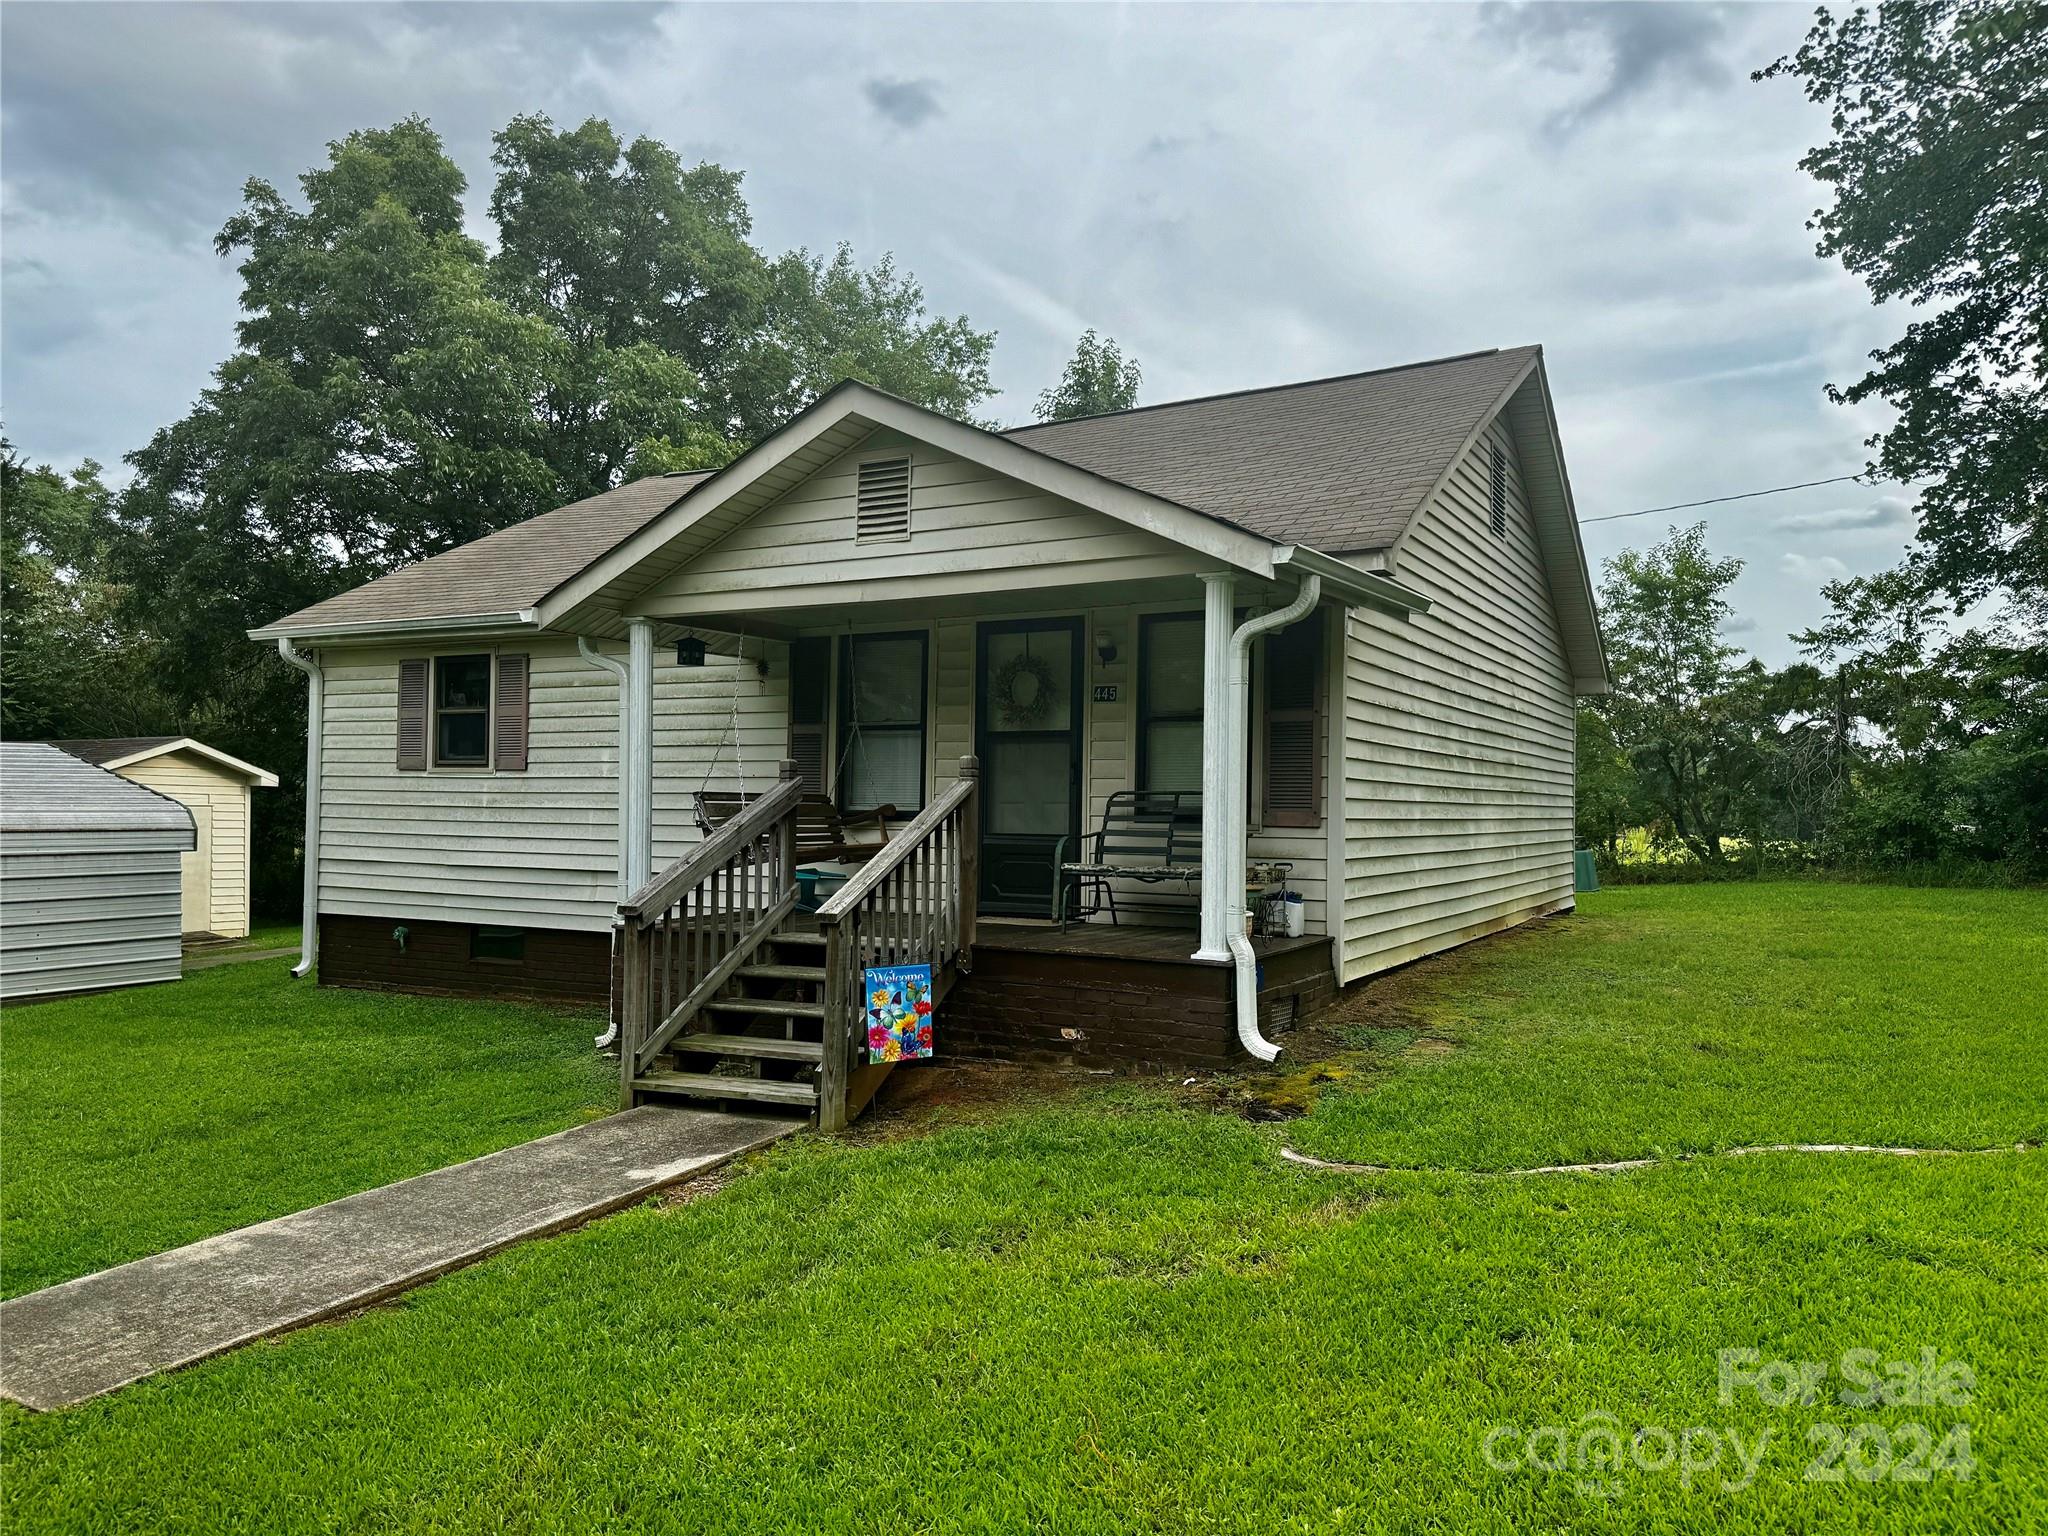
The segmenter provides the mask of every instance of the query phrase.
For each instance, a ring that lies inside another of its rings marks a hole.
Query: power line
[[[1581,525],[1610,521],[1706,506],[1777,494],[1802,489],[1852,481],[1869,483],[1862,474],[1850,474],[1758,490],[1598,517],[1579,519]]]

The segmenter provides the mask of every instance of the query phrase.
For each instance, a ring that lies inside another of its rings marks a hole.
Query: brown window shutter
[[[823,795],[828,792],[826,756],[827,703],[830,678],[831,640],[821,637],[799,638],[791,644],[789,756],[797,763],[804,792]]]
[[[528,765],[529,706],[530,694],[529,657],[523,654],[501,654],[497,660],[494,695],[494,766],[499,771],[524,772]]]
[[[1301,621],[1267,638],[1264,686],[1265,769],[1262,820],[1267,827],[1313,827],[1321,824],[1323,813],[1324,666],[1322,612],[1317,610]]]
[[[399,665],[396,767],[402,771],[423,771],[427,768],[429,686],[431,665],[427,659],[405,659]]]

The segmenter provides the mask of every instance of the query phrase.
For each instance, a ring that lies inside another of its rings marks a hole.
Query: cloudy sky
[[[852,242],[864,260],[893,250],[939,309],[997,329],[995,415],[1022,422],[1085,326],[1111,333],[1144,363],[1146,401],[1339,373],[1498,345],[1544,343],[1581,515],[1590,518],[1856,471],[1877,418],[1830,405],[1822,393],[1903,324],[1813,251],[1804,223],[1819,196],[1794,163],[1826,125],[1790,84],[1752,84],[1748,72],[1798,43],[1810,9],[1796,5],[936,6],[61,5],[12,0],[0,11],[1,411],[20,450],[66,467],[89,455],[111,465],[183,410],[233,344],[238,281],[210,244],[252,174],[287,185],[346,131],[426,114],[470,177],[473,232],[488,239],[489,135],[519,111],[575,122],[594,115],[745,172],[759,240],[770,249]],[[1702,510],[1718,547],[1747,560],[1735,637],[1773,661],[1790,656],[1784,633],[1818,616],[1820,581],[1893,564],[1910,529],[1902,494],[1849,483]],[[1593,559],[1655,536],[1671,518],[1632,518],[1585,529]]]

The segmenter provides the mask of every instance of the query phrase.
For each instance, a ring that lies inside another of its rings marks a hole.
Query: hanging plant
[[[1048,719],[1056,701],[1058,680],[1050,664],[1042,658],[1026,652],[1014,656],[995,670],[990,686],[992,703],[1001,723],[1012,728],[1030,729]]]

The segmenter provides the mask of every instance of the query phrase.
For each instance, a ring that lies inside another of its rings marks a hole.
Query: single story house
[[[82,761],[46,743],[0,743],[0,998],[12,1001],[180,979],[180,858],[195,845],[193,817],[179,802]]]
[[[250,911],[253,789],[277,787],[276,775],[186,736],[158,736],[61,740],[49,743],[79,758],[178,801],[190,811],[196,828],[196,847],[182,858],[182,927],[186,935],[243,938],[250,932]]]
[[[1574,696],[1605,691],[1608,670],[1540,348],[1521,347],[991,433],[848,381],[718,472],[645,478],[485,537],[254,630],[310,677],[305,958],[325,983],[616,999],[627,1101],[658,1093],[789,1101],[836,1125],[860,1106],[888,1055],[863,1010],[879,962],[932,965],[943,1051],[1186,1064],[1274,1054],[1269,1034],[1371,973],[1573,904]],[[1300,936],[1246,935],[1248,913],[1282,890],[1298,897]],[[809,917],[797,870],[830,857],[850,878]]]

